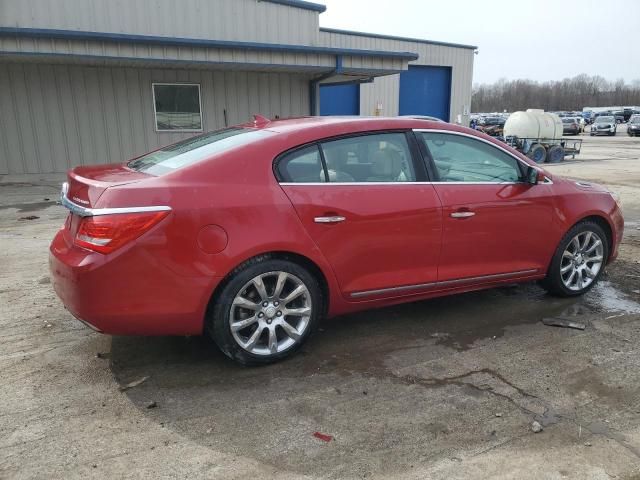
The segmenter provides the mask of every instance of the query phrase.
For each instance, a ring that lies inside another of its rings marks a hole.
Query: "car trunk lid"
[[[87,208],[94,208],[99,199],[108,187],[133,183],[145,179],[152,177],[147,174],[129,169],[125,164],[110,164],[108,165],[86,167],[76,167],[68,172],[68,187],[66,193],[67,199],[80,207]]]

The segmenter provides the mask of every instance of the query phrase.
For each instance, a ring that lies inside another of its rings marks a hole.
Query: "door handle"
[[[315,223],[327,224],[343,222],[347,219],[343,216],[321,216],[319,217],[315,217],[314,220]]]
[[[460,211],[458,212],[454,212],[449,215],[453,218],[459,218],[459,219],[471,217],[475,215],[475,212],[467,211]]]

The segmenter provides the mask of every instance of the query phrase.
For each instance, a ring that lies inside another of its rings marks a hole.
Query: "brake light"
[[[170,211],[160,211],[156,212],[146,212],[114,214],[84,217],[81,222],[74,240],[75,245],[104,254],[110,253],[140,236],[167,216]]]

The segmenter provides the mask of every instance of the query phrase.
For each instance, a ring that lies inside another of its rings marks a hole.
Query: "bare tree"
[[[476,112],[494,112],[523,110],[529,108],[540,108],[551,111],[566,110],[572,111],[580,110],[584,107],[640,105],[640,79],[633,80],[629,85],[621,78],[612,83],[599,75],[589,76],[585,73],[574,77],[556,81],[538,82],[526,79],[508,80],[502,78],[491,84],[474,84],[472,100],[472,110]]]

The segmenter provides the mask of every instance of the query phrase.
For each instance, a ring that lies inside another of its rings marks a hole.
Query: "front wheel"
[[[232,359],[246,365],[272,363],[293,354],[304,342],[315,328],[324,309],[324,300],[318,280],[308,271],[297,263],[268,257],[258,257],[247,262],[235,270],[207,314],[207,330],[222,352]]]
[[[541,282],[543,287],[551,294],[563,297],[570,297],[584,294],[596,284],[602,274],[609,253],[606,234],[598,224],[590,221],[584,221],[571,228],[563,238],[555,253],[545,279]]]
[[[546,160],[547,154],[545,147],[542,144],[536,143],[531,146],[531,147],[527,155],[532,160],[537,163],[542,163]]]
[[[547,156],[547,163],[558,163],[563,161],[565,156],[565,152],[564,148],[560,145],[555,145],[548,149]]]

